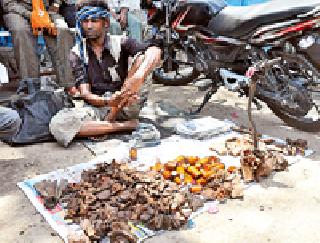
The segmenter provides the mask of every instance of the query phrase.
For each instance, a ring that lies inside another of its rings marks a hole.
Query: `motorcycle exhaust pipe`
[[[251,80],[247,77],[243,75],[240,75],[227,69],[221,68],[220,71],[220,75],[224,82],[225,87],[230,91],[237,91],[241,89],[241,88],[249,85],[250,81]]]

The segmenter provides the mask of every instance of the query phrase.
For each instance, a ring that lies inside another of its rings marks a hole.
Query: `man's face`
[[[106,19],[86,19],[88,20],[84,20],[81,22],[86,38],[89,39],[94,40],[99,38],[105,33],[106,29],[108,26],[108,20]]]

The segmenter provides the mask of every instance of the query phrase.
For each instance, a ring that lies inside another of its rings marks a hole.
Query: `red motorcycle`
[[[157,10],[150,19],[149,23],[161,30],[155,37],[163,45],[163,66],[154,72],[154,81],[166,85],[184,85],[196,79],[200,74],[212,80],[210,84],[205,87],[208,91],[198,112],[221,85],[244,95],[248,93],[250,78],[245,75],[248,69],[258,64],[269,62],[273,65],[267,65],[257,73],[257,79],[255,101],[258,105],[258,99],[266,102],[275,114],[289,125],[307,131],[320,131],[320,34],[320,0],[293,0],[289,1],[273,0],[260,4],[244,7],[227,6],[223,0],[163,0],[153,2]]]

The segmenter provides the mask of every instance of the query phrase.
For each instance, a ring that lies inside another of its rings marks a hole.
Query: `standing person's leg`
[[[0,139],[3,138],[7,138],[16,135],[20,128],[21,122],[22,122],[19,115],[16,111],[9,108],[4,107],[0,106]]]
[[[39,58],[36,51],[37,46],[36,45],[36,41],[34,36],[33,36],[31,28],[29,23],[26,19],[21,16],[17,14],[7,14],[4,16],[4,20],[9,30],[12,34],[12,38],[14,47],[14,53],[20,75],[20,78],[38,78],[40,73],[39,70]]]
[[[53,65],[56,71],[57,80],[57,84],[62,87],[69,87],[74,86],[75,82],[73,77],[69,60],[69,54],[72,47],[73,47],[74,41],[73,33],[71,31],[67,26],[63,18],[59,15],[51,16],[57,27],[57,36],[45,36],[45,38],[48,48],[50,54],[52,59]]]
[[[121,27],[119,22],[111,16],[110,17],[110,28],[109,26],[110,30],[109,31],[111,35],[122,35],[122,32]]]
[[[142,23],[140,19],[133,13],[132,14],[129,10],[128,17],[128,26],[127,28],[129,37],[130,37],[137,40],[139,42],[141,42],[143,38],[142,37]]]

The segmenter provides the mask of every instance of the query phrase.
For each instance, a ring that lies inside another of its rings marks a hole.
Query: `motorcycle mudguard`
[[[186,0],[184,5],[181,8],[179,12],[186,10],[187,8],[191,8],[190,9],[188,13],[184,19],[181,24],[204,26],[206,27],[211,19],[220,12],[223,8],[227,6],[227,4],[222,0]]]

